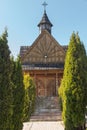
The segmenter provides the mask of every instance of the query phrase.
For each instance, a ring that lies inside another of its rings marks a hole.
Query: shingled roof
[[[46,13],[46,10],[43,15],[42,19],[38,25],[39,26],[42,24],[48,24],[52,27],[53,26],[48,17]]]

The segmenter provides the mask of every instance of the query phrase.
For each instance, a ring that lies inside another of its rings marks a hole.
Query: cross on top
[[[44,6],[44,11],[46,11],[46,6],[48,5],[45,1],[42,5]]]

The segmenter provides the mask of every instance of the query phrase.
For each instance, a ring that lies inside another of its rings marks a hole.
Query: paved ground
[[[62,122],[58,122],[56,121],[54,122],[28,122],[23,124],[23,130],[64,130],[64,126],[63,126]]]

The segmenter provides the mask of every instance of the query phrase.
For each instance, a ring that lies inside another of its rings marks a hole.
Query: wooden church
[[[21,46],[20,49],[20,53],[22,65],[23,73],[27,74],[29,73],[30,75],[34,80],[36,87],[36,95],[39,96],[57,96],[58,92],[58,88],[60,85],[61,80],[63,76],[64,67],[64,63],[67,47],[68,46],[61,46],[55,39],[51,34],[52,26],[53,26],[48,17],[46,11],[45,7],[44,9],[44,13],[42,18],[39,24],[38,25],[40,32],[40,34],[39,35],[31,46]],[[44,8],[46,5],[47,4],[44,4]]]

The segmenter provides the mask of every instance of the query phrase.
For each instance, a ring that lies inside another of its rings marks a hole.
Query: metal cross
[[[42,5],[44,6],[44,11],[46,11],[46,6],[48,5],[45,1]]]

